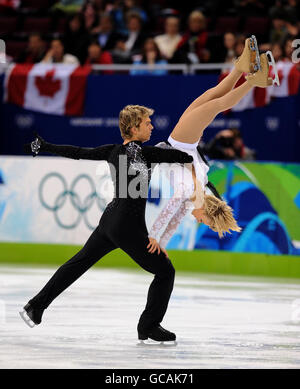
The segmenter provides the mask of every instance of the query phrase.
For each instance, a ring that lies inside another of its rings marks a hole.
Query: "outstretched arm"
[[[108,157],[114,145],[110,144],[101,146],[94,148],[83,148],[78,146],[64,145],[56,145],[47,142],[37,134],[37,138],[32,142],[24,145],[24,150],[27,154],[33,152],[34,156],[41,152],[46,152],[68,158],[75,159],[103,160],[107,160]]]

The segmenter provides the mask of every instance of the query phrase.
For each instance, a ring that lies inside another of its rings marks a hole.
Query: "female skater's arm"
[[[161,236],[159,241],[159,245],[160,247],[165,249],[167,245],[167,244],[173,235],[176,231],[182,220],[190,211],[191,210],[186,201],[182,203],[181,204],[179,208],[175,214],[169,222],[165,230]]]
[[[176,191],[172,197],[169,200],[156,219],[152,226],[148,235],[149,237],[154,239],[158,242],[162,231],[166,231],[167,227],[174,216],[185,201],[187,197],[186,196],[185,188],[184,184],[181,184],[176,187]]]
[[[154,239],[158,242],[160,247],[165,249],[168,242],[177,229],[184,216],[190,212],[193,208],[200,208],[203,206],[204,196],[204,191],[200,182],[196,179],[193,184],[196,185],[196,190],[192,191],[191,188],[184,183],[176,184],[178,190],[166,205],[155,221],[149,233],[149,237]],[[160,232],[163,230],[162,235]]]
[[[28,144],[24,145],[24,151],[27,153],[35,152],[34,156],[41,152],[46,152],[68,158],[75,159],[103,160],[107,160],[108,157],[114,145],[110,144],[101,146],[94,148],[83,148],[78,146],[64,145],[56,145],[47,142],[37,134],[37,138],[32,142]]]

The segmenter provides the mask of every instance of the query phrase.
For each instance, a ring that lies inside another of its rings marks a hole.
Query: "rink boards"
[[[236,162],[212,161],[209,174],[209,178],[234,210],[238,223],[242,228],[242,234],[234,233],[220,240],[215,232],[211,231],[207,226],[198,224],[192,215],[187,215],[168,244],[167,249],[177,270],[195,271],[210,273],[261,275],[292,277],[300,277],[300,164],[295,164],[250,162],[246,163]],[[49,157],[8,157],[0,157],[0,261],[7,263],[37,264],[41,265],[60,264],[67,260],[83,245],[97,225],[104,209],[112,197],[112,184],[107,163],[97,161],[78,161]],[[156,168],[151,181],[151,190],[159,195],[148,199],[146,210],[146,223],[148,230],[168,200],[166,193],[167,180],[159,180],[161,171]],[[115,250],[100,261],[99,266],[114,267],[135,267],[134,262],[120,250]]]

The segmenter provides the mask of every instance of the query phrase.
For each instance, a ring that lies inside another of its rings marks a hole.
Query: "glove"
[[[25,144],[24,147],[24,152],[28,154],[29,154],[33,153],[33,157],[34,157],[42,150],[43,146],[45,143],[44,139],[35,132],[34,134],[36,137],[36,139],[30,143]]]

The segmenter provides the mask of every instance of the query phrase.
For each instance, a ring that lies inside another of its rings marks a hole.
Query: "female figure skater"
[[[102,257],[116,248],[120,248],[145,270],[155,275],[149,289],[146,307],[139,320],[138,327],[138,338],[142,341],[150,338],[156,341],[175,341],[176,335],[160,326],[168,305],[169,300],[173,287],[175,271],[170,260],[162,253],[149,253],[146,247],[148,243],[148,233],[145,222],[145,209],[151,173],[155,164],[162,162],[172,162],[185,163],[192,162],[192,156],[178,150],[165,150],[151,146],[142,146],[142,143],[149,140],[153,128],[150,117],[154,111],[144,106],[130,106],[124,107],[119,116],[119,123],[123,144],[111,144],[89,149],[66,145],[56,145],[45,142],[40,136],[30,144],[25,145],[25,151],[34,153],[47,152],[74,159],[81,159],[104,160],[108,162],[114,183],[114,197],[104,211],[97,227],[81,250],[58,269],[41,291],[26,304],[21,316],[29,326],[40,324],[44,310],[49,306],[51,302]]]
[[[172,170],[174,174],[173,179],[174,194],[158,216],[149,233],[149,243],[147,247],[150,253],[161,250],[167,255],[165,248],[184,216],[192,210],[193,215],[199,223],[203,223],[207,225],[221,237],[226,232],[241,230],[233,216],[231,208],[222,199],[215,196],[205,194],[205,187],[208,182],[207,173],[209,168],[198,153],[197,148],[204,130],[212,121],[218,113],[231,108],[241,100],[254,86],[265,87],[273,85],[273,80],[269,76],[269,61],[266,54],[261,54],[258,62],[256,38],[252,36],[246,40],[244,51],[237,61],[231,73],[217,86],[207,91],[198,98],[186,109],[166,142],[170,146],[185,152],[193,156],[193,162],[190,174],[187,170],[188,166],[178,166]],[[239,87],[233,90],[234,86],[243,73],[247,73],[246,82]],[[272,53],[268,52],[273,66],[273,70],[276,74],[275,64],[272,60]],[[161,143],[155,146],[167,147]]]

